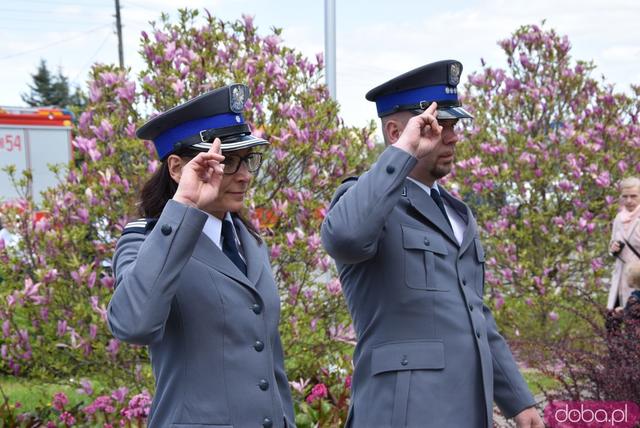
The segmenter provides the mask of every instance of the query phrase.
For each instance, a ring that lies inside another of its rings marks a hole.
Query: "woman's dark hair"
[[[174,195],[179,185],[171,178],[167,161],[165,159],[154,173],[145,183],[142,188],[138,205],[138,212],[142,217],[149,218],[158,218],[161,214],[166,204]],[[231,214],[239,219],[258,243],[262,243],[259,232],[241,213],[233,213]],[[201,152],[193,150],[185,150],[178,155],[186,159],[191,159]]]

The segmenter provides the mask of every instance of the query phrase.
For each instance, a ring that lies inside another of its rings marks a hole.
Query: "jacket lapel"
[[[406,196],[410,204],[425,218],[434,225],[457,246],[459,245],[451,227],[436,204],[426,192],[410,180],[405,180]]]
[[[460,251],[462,255],[465,252],[469,246],[473,241],[477,234],[477,225],[474,217],[470,211],[469,207],[466,207],[469,221],[468,221],[466,229],[463,238],[462,242],[460,245]]]
[[[220,248],[203,233],[201,234],[192,256],[195,258],[228,277],[248,287],[255,290],[255,286],[253,284],[235,265],[222,251]]]
[[[460,245],[460,254],[464,253],[472,242],[477,233],[477,224],[473,215],[469,207],[465,204],[453,196],[443,188],[439,186],[442,197],[446,200],[449,205],[455,209],[465,222],[466,226],[462,241]]]
[[[247,275],[250,282],[255,285],[257,284],[264,269],[264,258],[262,254],[262,251],[257,242],[241,221],[234,219],[234,224],[240,240],[242,244],[242,248],[244,252],[245,259],[247,266]]]

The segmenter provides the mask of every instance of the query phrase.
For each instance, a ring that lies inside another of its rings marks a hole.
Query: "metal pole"
[[[123,46],[122,35],[122,30],[120,10],[120,4],[119,0],[115,0],[116,12],[116,23],[118,39],[118,43],[119,61],[120,68],[124,68]]]
[[[325,63],[325,72],[326,82],[331,98],[335,100],[336,98],[336,28],[335,21],[336,9],[335,0],[325,0],[325,53],[324,57]]]

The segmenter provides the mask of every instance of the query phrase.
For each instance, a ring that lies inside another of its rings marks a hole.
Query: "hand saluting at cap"
[[[409,120],[399,139],[394,145],[395,146],[410,153],[416,157],[421,158],[425,156],[434,149],[440,140],[443,127],[439,125],[436,115],[437,104],[433,101],[430,106],[421,114],[413,117]]]
[[[208,151],[200,153],[186,164],[182,169],[177,190],[173,199],[181,203],[195,207],[200,209],[211,204],[217,197],[223,175],[224,166],[221,162],[226,158],[221,153],[220,147],[221,143],[220,139],[216,138]]]

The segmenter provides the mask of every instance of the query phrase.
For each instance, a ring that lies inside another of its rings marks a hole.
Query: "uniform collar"
[[[437,180],[435,181],[431,187],[429,187],[423,183],[420,182],[411,177],[406,178],[413,182],[430,195],[431,193],[431,189],[432,189],[436,190],[440,195],[440,189],[439,189]]]
[[[221,239],[222,220],[208,213],[207,214],[208,218],[203,228],[203,233],[213,242],[221,249],[222,248]],[[233,231],[236,242],[240,249],[241,243],[238,238],[237,232],[234,225]],[[226,212],[224,220],[229,221],[233,224],[233,220],[229,212]]]

